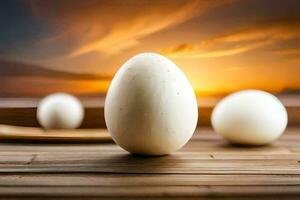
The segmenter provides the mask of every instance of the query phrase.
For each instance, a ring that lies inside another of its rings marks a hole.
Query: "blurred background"
[[[41,97],[53,92],[68,92],[77,96],[92,97],[104,96],[109,86],[110,81],[117,70],[128,58],[142,52],[149,51],[160,53],[172,59],[186,74],[198,96],[221,96],[237,90],[249,88],[261,89],[277,94],[299,94],[300,88],[300,0],[225,0],[221,1],[175,0],[90,0],[86,1],[78,0],[54,0],[50,1],[36,0],[1,0],[0,5],[0,97]]]

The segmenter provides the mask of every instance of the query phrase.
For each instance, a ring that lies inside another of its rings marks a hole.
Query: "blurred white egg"
[[[107,127],[115,142],[129,152],[138,154],[159,155],[168,154],[181,148],[192,136],[197,124],[198,116],[198,111],[196,98],[193,89],[185,76],[177,66],[170,60],[158,54],[152,53],[142,53],[128,60],[119,70],[113,79],[107,94],[105,104],[105,119]]]
[[[47,129],[71,129],[79,127],[81,125],[84,115],[84,110],[82,105],[80,101],[75,97],[71,95],[63,93],[56,93],[45,97],[39,104],[37,110],[37,119],[41,126]]]
[[[245,90],[230,95],[226,97],[217,104],[213,111],[211,119],[212,125],[215,131],[232,143],[246,145],[262,145],[270,143],[277,139],[284,131],[287,125],[287,111],[280,101],[273,95],[264,91],[254,90]]]

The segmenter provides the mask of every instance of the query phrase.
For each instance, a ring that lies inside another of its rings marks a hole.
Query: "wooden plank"
[[[116,145],[108,143],[104,144],[42,144],[22,143],[0,143],[0,172],[36,172],[40,173],[45,172],[74,172],[123,173],[168,174],[174,174],[178,173],[183,174],[300,174],[300,152],[292,152],[290,148],[300,147],[299,138],[300,137],[298,133],[298,140],[281,139],[273,145],[257,147],[245,147],[233,146],[221,140],[219,136],[212,134],[211,130],[207,129],[202,129],[197,132],[193,138],[185,147],[169,156],[159,157],[144,157],[131,155]],[[296,135],[297,130],[292,129],[292,135]],[[290,127],[287,131],[285,138],[290,134]]]
[[[76,141],[77,142],[112,142],[112,139],[107,130],[103,129],[85,129],[63,130],[45,130],[40,128],[28,127],[17,126],[7,125],[0,125],[0,140],[23,140],[40,141],[44,142],[49,141],[72,142]]]
[[[11,198],[27,197],[54,198],[71,198],[90,197],[115,198],[124,197],[128,199],[163,198],[167,197],[174,198],[210,198],[263,199],[298,199],[300,194],[300,154],[297,150],[300,146],[300,128],[288,128],[286,132],[278,141],[271,145],[258,147],[248,147],[234,146],[227,143],[211,130],[202,128],[197,130],[191,141],[181,150],[168,156],[158,157],[147,157],[131,155],[113,143],[91,143],[87,144],[81,143],[36,143],[30,142],[24,143],[0,142],[0,197]]]
[[[190,185],[199,186],[203,185],[212,186],[236,186],[234,185],[262,186],[269,185],[267,186],[280,185],[300,185],[300,175],[295,175],[291,176],[287,175],[255,175],[233,174],[226,175],[222,174],[215,175],[195,174],[150,174],[105,174],[89,173],[83,174],[79,173],[45,174],[16,174],[0,175],[0,186],[74,186],[100,186],[98,187],[107,186],[192,186]]]
[[[47,130],[39,128],[8,125],[0,125],[0,140],[17,140],[26,141],[26,140],[46,142],[46,141],[65,142],[112,142],[112,138],[106,129],[88,129],[58,130]],[[220,136],[216,134],[210,129],[201,129],[202,131],[197,130],[193,137],[193,141],[201,140],[199,142],[206,140],[219,140],[220,144],[226,145],[223,140],[220,140]],[[288,145],[294,147],[300,143],[294,141],[297,136],[297,131],[295,131],[295,128],[289,128],[288,134],[283,134],[281,140],[283,143],[288,142]],[[203,143],[200,145],[203,146]]]
[[[66,187],[56,186],[43,187],[35,186],[26,187],[22,186],[14,187],[0,187],[0,194],[4,195],[7,197],[42,197],[43,199],[46,197],[63,197],[64,200],[67,197],[77,198],[88,197],[119,197],[132,199],[133,198],[145,198],[164,197],[164,199],[170,197],[174,198],[183,197],[185,199],[189,197],[194,197],[198,199],[202,197],[206,197],[210,199],[213,197],[218,197],[234,199],[240,199],[245,196],[248,199],[260,199],[263,197],[268,197],[271,199],[284,199],[288,197],[288,199],[298,199],[299,197],[300,186],[223,186],[208,186],[204,185],[202,186],[167,186],[163,187],[155,186],[137,186],[133,187],[129,186],[120,186],[114,187],[112,186],[99,188],[98,186],[81,187],[75,186]]]

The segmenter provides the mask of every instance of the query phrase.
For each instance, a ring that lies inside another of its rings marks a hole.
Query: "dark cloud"
[[[39,66],[10,61],[2,60],[0,60],[0,77],[29,77],[27,76],[34,77],[43,77],[57,79],[61,79],[82,80],[109,80],[113,77],[109,76],[97,75],[92,74],[88,74],[80,73],[82,74],[55,70],[46,68]]]
[[[159,0],[145,1],[134,0],[128,1],[129,0],[122,1],[118,0],[106,1],[70,1],[31,1],[30,6],[34,15],[41,20],[52,25],[57,33],[44,40],[46,43],[55,42],[72,38],[74,44],[76,44],[69,54],[72,57],[79,56],[83,54],[90,53],[95,51],[105,53],[116,53],[138,45],[140,39],[146,36],[160,31],[167,28],[184,22],[212,8],[232,1],[190,0],[169,0],[163,1]]]
[[[197,43],[189,44],[183,44],[163,50],[162,53],[171,57],[203,58],[219,57],[236,55],[242,53],[260,48],[263,48],[283,42],[300,38],[300,15],[295,18],[288,20],[284,19],[276,21],[267,21],[255,24],[248,25],[247,27],[224,34],[209,38],[201,41]],[[297,51],[294,48],[293,52]]]

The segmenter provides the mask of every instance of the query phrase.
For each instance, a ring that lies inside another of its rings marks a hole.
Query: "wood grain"
[[[180,150],[168,156],[158,157],[146,157],[129,154],[113,143],[78,143],[74,144],[68,143],[0,143],[0,197],[19,198],[26,197],[63,199],[70,198],[121,198],[129,199],[162,198],[200,198],[209,199],[213,198],[230,199],[298,199],[300,194],[300,128],[295,127],[288,129],[278,141],[269,146],[253,147],[232,146],[223,140],[209,128],[198,129],[189,143]]]
[[[60,142],[112,142],[112,139],[106,129],[85,129],[63,130],[45,130],[40,128],[28,127],[17,126],[7,125],[0,125],[0,140],[17,140],[26,141],[28,140],[45,142],[49,141]]]

